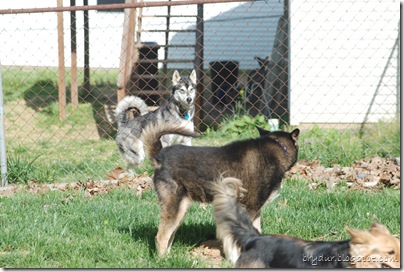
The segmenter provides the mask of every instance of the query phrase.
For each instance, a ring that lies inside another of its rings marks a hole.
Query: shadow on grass
[[[113,83],[103,83],[90,86],[90,91],[86,91],[82,86],[79,87],[78,94],[79,103],[89,103],[92,107],[94,121],[96,122],[97,130],[100,138],[114,138],[116,133],[117,128],[114,109],[117,102],[116,87]],[[40,80],[36,82],[24,92],[24,99],[27,106],[38,112],[53,115],[54,118],[58,118],[58,111],[56,114],[51,110],[47,110],[54,104],[58,103],[59,96],[57,84],[51,80]],[[71,103],[71,90],[68,86],[66,89],[66,104]]]
[[[210,224],[209,225],[203,224],[188,223],[188,224],[185,223],[180,226],[175,235],[173,246],[178,245],[192,246],[197,245],[202,242],[208,240],[216,239],[215,232],[215,226]],[[155,244],[155,237],[158,231],[157,227],[149,225],[142,225],[136,228],[124,227],[119,227],[118,231],[130,234],[132,239],[135,241],[141,240],[146,242],[148,246],[150,256],[157,254],[157,250]]]

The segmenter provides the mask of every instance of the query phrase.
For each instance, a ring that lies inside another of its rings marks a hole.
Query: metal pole
[[[359,134],[361,138],[362,137],[364,130],[365,123],[367,122],[367,121],[376,97],[377,96],[383,80],[385,76],[387,70],[389,66],[389,64],[392,59],[395,48],[395,47],[399,45],[399,43],[400,37],[397,37],[387,61],[387,62],[382,73],[379,81],[374,94],[371,101],[368,109],[366,113],[363,121],[359,130]]]
[[[291,100],[291,90],[290,88],[291,84],[290,80],[291,78],[291,56],[290,52],[291,48],[290,41],[290,32],[291,34],[290,27],[290,5],[289,0],[285,0],[284,3],[284,15],[286,16],[287,24],[287,69],[287,99],[287,114],[286,123],[290,125],[290,118],[291,114],[290,110],[291,110],[290,104]]]
[[[5,136],[4,115],[3,91],[2,84],[1,63],[0,61],[0,153],[1,173],[1,180],[2,186],[6,186],[8,184],[7,175],[7,166],[6,153]]]
[[[197,4],[196,36],[195,53],[195,68],[198,81],[197,86],[197,94],[195,116],[196,118],[194,119],[195,127],[201,132],[203,121],[203,112],[202,107],[203,103],[202,99],[204,87],[204,69],[203,71],[204,65],[204,49],[203,51],[204,45],[204,4]]]
[[[397,68],[396,87],[396,112],[398,121],[399,123],[400,109],[400,67],[400,58],[401,60],[400,51],[400,38],[398,38],[397,45]],[[400,21],[398,24],[398,37],[401,37],[400,32]]]

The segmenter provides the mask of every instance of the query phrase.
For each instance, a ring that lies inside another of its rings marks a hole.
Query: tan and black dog
[[[369,230],[346,229],[352,238],[341,241],[308,241],[293,237],[278,235],[261,235],[253,225],[246,211],[240,204],[238,200],[241,194],[245,192],[239,179],[228,177],[211,184],[215,195],[213,203],[215,213],[217,237],[223,242],[223,249],[227,258],[238,268],[400,268],[400,241],[392,235],[384,225],[374,222]]]
[[[176,127],[169,123],[160,122],[146,127],[142,136],[147,152],[154,163],[154,186],[158,196],[161,209],[159,227],[156,239],[156,246],[159,254],[163,255],[170,250],[176,230],[182,222],[191,202],[196,201],[204,203],[213,201],[212,183],[222,176],[232,176],[243,180],[243,187],[249,191],[241,201],[246,208],[249,216],[254,223],[255,227],[260,230],[260,217],[261,209],[272,192],[280,186],[284,173],[290,169],[296,162],[298,154],[298,147],[297,142],[300,130],[296,129],[290,133],[281,131],[272,132],[258,128],[261,137],[237,141],[218,147],[174,145],[163,148],[159,139],[163,135],[176,133],[185,136],[195,136],[194,132],[188,132],[184,129]]]

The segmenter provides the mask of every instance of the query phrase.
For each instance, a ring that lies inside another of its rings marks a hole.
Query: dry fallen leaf
[[[316,159],[311,162],[306,160],[298,161],[285,176],[289,176],[297,175],[301,178],[309,180],[310,187],[315,190],[321,184],[325,183],[330,190],[336,184],[340,182],[346,182],[349,187],[353,189],[358,189],[362,188],[366,190],[367,188],[377,189],[386,186],[396,189],[400,189],[400,167],[395,159],[377,157],[366,160],[359,160],[355,162],[349,167],[342,167],[338,165],[335,165],[331,168],[326,168],[320,164],[318,160]]]
[[[110,180],[119,180],[119,178],[120,174],[124,172],[124,170],[120,167],[115,168],[112,172],[106,174],[107,179]]]

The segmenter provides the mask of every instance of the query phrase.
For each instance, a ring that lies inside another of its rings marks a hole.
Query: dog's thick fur
[[[238,200],[241,192],[245,192],[239,179],[228,177],[213,184],[214,198],[213,202],[218,238],[222,241],[225,254],[237,268],[337,268],[354,267],[358,268],[383,267],[390,267],[395,268],[400,267],[400,244],[398,239],[391,235],[385,226],[375,222],[368,231],[357,230],[346,228],[352,239],[333,242],[319,241],[307,241],[296,238],[277,235],[262,236],[254,227],[246,211],[241,206]],[[233,251],[236,246],[241,250],[234,255]]]
[[[218,147],[173,145],[162,149],[159,138],[168,133],[175,133],[172,129],[167,131],[167,125],[160,122],[155,125],[147,126],[143,134],[143,140],[148,154],[155,164],[154,180],[154,186],[159,198],[161,210],[159,228],[156,239],[157,249],[160,255],[170,250],[176,230],[183,220],[191,201],[211,202],[214,196],[210,186],[222,175],[233,176],[243,180],[243,185],[249,191],[241,201],[246,207],[249,216],[254,222],[254,226],[260,230],[260,210],[267,200],[271,193],[279,187],[285,172],[289,170],[296,162],[298,151],[297,143],[299,132],[297,128],[291,133],[279,131],[270,132],[258,127],[261,136],[257,138],[237,141]]]
[[[186,126],[190,131],[194,131],[194,125],[193,121],[195,109],[196,83],[196,73],[194,69],[189,77],[181,76],[178,71],[174,72],[172,80],[172,91],[168,101],[163,104],[155,111],[149,113],[146,103],[140,97],[134,96],[127,96],[118,103],[116,110],[118,129],[116,137],[116,143],[121,154],[125,160],[130,171],[137,167],[143,162],[145,157],[144,146],[141,137],[143,130],[147,124],[156,122],[161,120]],[[171,134],[160,138],[164,147],[170,145],[175,142],[182,143],[186,145],[192,145],[191,138]]]

